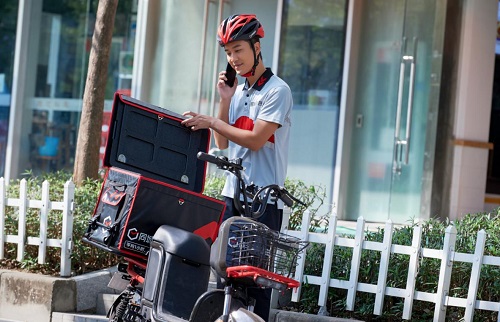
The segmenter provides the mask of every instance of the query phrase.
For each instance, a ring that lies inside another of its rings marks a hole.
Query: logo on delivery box
[[[108,217],[104,218],[103,223],[106,227],[110,227],[112,224],[113,223],[111,218],[110,216],[106,216]]]
[[[145,233],[141,232],[136,228],[130,228],[127,232],[127,236],[129,240],[135,240],[149,244],[152,240],[152,236]]]
[[[133,228],[129,229],[127,233],[127,237],[131,240],[136,240],[138,238],[139,234],[138,230],[136,228]]]

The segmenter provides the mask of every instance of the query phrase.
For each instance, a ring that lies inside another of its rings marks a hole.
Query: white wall
[[[458,72],[458,78],[456,116],[454,124],[454,136],[456,140],[460,140],[477,143],[478,148],[460,144],[455,145],[450,204],[450,219],[458,218],[465,214],[484,211],[484,203],[488,157],[487,140],[488,142],[491,107],[492,89],[497,21],[498,0],[465,0],[462,21],[460,58]]]

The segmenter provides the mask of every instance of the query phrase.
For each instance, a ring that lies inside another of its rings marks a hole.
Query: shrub
[[[73,236],[72,271],[77,275],[115,265],[121,258],[82,242],[81,238],[86,230],[95,207],[102,180],[88,180],[75,189],[75,200]],[[385,296],[383,316],[373,316],[374,295],[360,292],[356,295],[355,312],[345,311],[346,290],[330,288],[328,293],[327,310],[332,316],[361,319],[367,321],[401,321],[404,300]],[[500,256],[500,208],[493,213],[470,214],[452,223],[457,229],[456,252],[474,253],[477,231],[484,229],[487,233],[485,255]],[[324,230],[328,225],[329,213],[323,214],[319,213],[325,199],[325,190],[318,186],[308,186],[299,180],[286,179],[285,187],[296,197],[306,203],[306,207],[295,203],[290,224],[291,229],[299,229],[303,212],[308,208],[313,218],[310,231]],[[0,261],[0,267],[11,269],[22,269],[27,271],[49,275],[60,275],[60,249],[49,247],[47,251],[47,264],[37,264],[38,247],[27,246],[24,260],[20,263],[16,261],[17,249],[16,244],[4,243],[5,260]],[[50,200],[63,200],[64,184],[72,175],[63,171],[36,176],[27,172],[28,199],[41,199],[41,187],[44,179],[50,183]],[[496,302],[500,301],[500,270],[495,266],[487,265],[482,268],[478,295],[478,299]],[[420,262],[416,285],[417,291],[428,292],[436,292],[439,274],[440,260],[425,258]],[[422,248],[442,249],[444,232],[449,223],[432,219],[422,223]],[[405,288],[408,269],[408,256],[394,253],[390,259],[387,283],[390,287]],[[472,264],[455,262],[454,265],[449,296],[466,298]],[[331,272],[331,278],[345,280],[349,279],[352,248],[335,246]],[[380,252],[364,250],[362,254],[359,281],[376,285],[380,260]],[[306,282],[303,286],[300,303],[291,304],[287,309],[316,314],[319,308],[317,304],[319,288]],[[321,275],[325,246],[313,243],[307,252],[305,274],[317,276]],[[412,321],[428,321],[433,319],[433,303],[414,301]],[[411,245],[414,223],[394,229],[393,244]],[[220,192],[224,183],[224,176],[208,176],[205,187],[205,194],[221,200]],[[60,238],[62,213],[58,211],[50,211],[49,218],[48,238]],[[39,210],[30,208],[27,215],[27,236],[39,236]],[[17,223],[18,213],[16,207],[6,207],[5,234],[17,234]],[[497,321],[497,313],[476,310],[475,321]],[[447,310],[447,320],[454,321],[462,317],[465,309],[450,307]],[[19,179],[10,183],[7,190],[7,197],[19,198]],[[385,229],[382,228],[374,232],[366,232],[366,240],[382,242]]]
[[[73,243],[73,251],[71,255],[72,272],[77,275],[111,266],[118,262],[117,256],[103,251],[82,242],[82,237],[87,228],[88,222],[92,215],[103,180],[86,180],[81,187],[75,188],[75,197],[74,222],[72,239]],[[49,275],[60,275],[60,248],[47,247],[46,264],[38,264],[38,247],[28,245],[25,249],[25,254],[23,262],[17,262],[17,244],[5,243],[4,250],[5,257],[0,263],[0,268],[17,269]],[[71,174],[63,171],[52,173],[45,173],[36,177],[31,171],[24,174],[27,183],[28,199],[35,200],[41,200],[41,189],[43,181],[47,180],[50,185],[50,194],[49,199],[53,201],[62,201],[64,194],[64,184],[71,178]],[[62,226],[62,211],[50,210],[48,217],[48,225],[47,238],[61,239]],[[40,209],[28,208],[27,215],[27,236],[40,236],[39,217]],[[12,234],[17,235],[18,227],[18,207],[7,207],[5,221],[5,234]],[[7,191],[7,198],[19,198],[20,180],[13,180],[9,185]]]
[[[289,223],[289,228],[292,230],[296,230],[300,229],[303,214],[305,210],[309,210],[311,219],[310,231],[315,231],[324,230],[328,225],[329,212],[322,214],[318,213],[323,205],[324,205],[326,197],[326,191],[323,186],[315,185],[308,186],[301,180],[287,178],[285,182],[285,188],[295,197],[305,204],[295,203],[292,207],[292,214]],[[225,181],[225,176],[215,174],[207,177],[204,194],[222,201],[223,197],[221,194]]]
[[[88,227],[88,222],[93,213],[102,184],[102,180],[92,180],[88,179],[79,187],[75,188],[73,235],[73,251],[71,255],[72,274],[78,275],[112,266],[119,262],[121,258],[114,254],[109,253],[83,242],[82,237]],[[60,248],[47,247],[46,264],[38,264],[38,247],[27,245],[23,262],[17,262],[17,245],[12,243],[5,243],[4,250],[4,259],[0,261],[0,268],[17,269],[49,275],[60,275]],[[319,187],[307,187],[303,182],[296,180],[287,180],[286,188],[295,196],[306,203],[306,207],[295,203],[293,210],[294,214],[290,220],[290,227],[295,228],[300,227],[302,212],[309,208],[312,215],[316,215],[325,198],[325,191]],[[55,201],[62,201],[64,194],[64,185],[71,177],[71,173],[62,171],[51,173],[45,173],[38,176],[29,171],[24,174],[27,183],[28,199],[35,200],[41,200],[41,189],[43,181],[47,180],[50,185],[50,194],[49,199]],[[61,239],[62,211],[51,210],[49,214],[47,238]],[[204,194],[222,200],[221,192],[225,180],[223,176],[212,175],[207,177]],[[6,207],[5,234],[17,235],[18,225],[18,207]],[[27,214],[27,236],[39,236],[39,216],[40,210],[29,208]],[[13,180],[9,185],[7,191],[7,198],[19,198],[20,180]],[[326,217],[312,219],[311,229],[318,229],[325,225]],[[311,206],[317,204],[316,208]]]
[[[325,231],[328,226],[331,209],[324,213],[320,213],[320,211],[325,204],[326,194],[325,188],[319,185],[306,185],[302,180],[287,178],[285,182],[285,187],[293,196],[302,201],[303,205],[299,203],[295,203],[292,207],[292,213],[289,224],[289,229],[294,230],[299,230],[301,227],[303,213],[307,210],[309,211],[311,218],[311,223],[309,229],[311,231]]]
[[[449,223],[432,219],[419,224],[422,228],[422,237],[421,248],[442,249],[446,227],[451,224],[457,228],[457,238],[455,251],[463,253],[474,253],[478,231],[484,229],[487,234],[485,249],[485,255],[500,256],[500,208],[494,212],[488,213],[469,214],[459,220]],[[326,308],[331,316],[360,319],[366,321],[401,321],[404,301],[400,298],[385,296],[383,315],[379,316],[373,315],[374,301],[375,295],[361,292],[357,293],[354,312],[345,310],[347,290],[330,288]],[[500,271],[498,267],[490,265],[484,265],[481,270],[481,275],[477,299],[495,302],[500,301]],[[420,262],[416,285],[417,291],[435,293],[438,286],[440,259],[424,258]],[[392,254],[390,258],[387,285],[396,288],[405,288],[408,271],[409,256],[400,254]],[[454,262],[449,296],[466,298],[472,265],[470,263]],[[380,252],[363,250],[361,260],[359,282],[373,284],[377,283],[380,260]],[[330,278],[349,280],[352,252],[352,248],[335,246]],[[319,290],[317,286],[304,283],[300,302],[293,305],[289,309],[316,314],[319,309],[317,305]],[[324,252],[324,245],[314,244],[307,251],[305,275],[321,276]],[[412,313],[412,321],[429,321],[433,319],[434,306],[431,302],[414,301]],[[394,229],[392,243],[411,246],[413,229],[416,223]],[[498,312],[476,310],[474,321],[497,321]],[[458,321],[464,315],[465,309],[448,306],[446,321]],[[384,228],[374,232],[366,232],[365,240],[383,242]],[[353,236],[344,235],[343,237],[353,238]]]

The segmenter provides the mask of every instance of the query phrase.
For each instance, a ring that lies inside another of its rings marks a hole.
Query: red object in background
[[[108,137],[109,130],[112,113],[111,111],[107,112],[103,112],[103,118],[102,125],[101,138],[100,147],[99,154],[100,152],[99,163],[99,169],[104,169],[104,158],[106,145]],[[120,89],[116,91],[116,93],[128,96],[131,96],[131,89]]]
[[[125,95],[131,97],[131,89],[119,89],[115,92],[118,94]]]
[[[109,112],[103,112],[103,120],[102,124],[101,137],[99,153],[99,168],[102,169],[104,168],[104,158],[106,145],[108,137],[112,112],[111,111]]]

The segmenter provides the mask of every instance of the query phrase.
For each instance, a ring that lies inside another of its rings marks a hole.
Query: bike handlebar
[[[241,164],[241,159],[236,159],[238,160],[232,161],[228,160],[227,157],[223,156],[219,156],[219,157],[214,155],[202,152],[198,152],[197,157],[200,160],[208,162],[216,165],[218,168],[228,170],[233,169],[238,170],[240,171],[244,169],[242,165]]]
[[[275,184],[268,185],[264,187],[259,188],[253,185],[251,187],[255,193],[251,193],[242,178],[241,173],[244,169],[242,165],[242,159],[238,158],[234,160],[230,160],[224,156],[216,156],[202,152],[198,152],[197,156],[199,160],[205,161],[214,164],[220,169],[229,171],[235,175],[239,182],[236,189],[234,199],[236,207],[241,214],[257,219],[263,214],[266,208],[269,198],[280,199],[289,207],[293,206],[294,202],[298,203],[305,206],[305,204],[296,198],[289,192],[285,188]],[[239,196],[241,192],[243,194],[245,207],[242,207]],[[252,199],[251,206],[249,206],[247,200]]]

